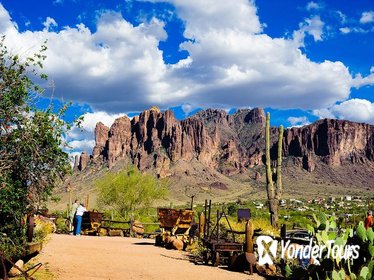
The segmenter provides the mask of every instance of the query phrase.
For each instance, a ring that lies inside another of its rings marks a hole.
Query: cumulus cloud
[[[47,17],[45,21],[43,23],[44,26],[47,31],[48,31],[54,27],[57,27],[58,25],[56,21],[54,21],[56,20],[50,17]]]
[[[165,23],[156,18],[135,26],[128,22],[119,13],[105,12],[98,17],[95,33],[82,24],[65,27],[59,31],[49,30],[19,32],[16,25],[12,22],[7,12],[0,3],[0,32],[7,34],[7,44],[16,51],[26,51],[33,45],[35,51],[44,40],[48,38],[48,51],[44,69],[55,84],[54,96],[90,105],[94,111],[105,111],[113,113],[135,111],[140,111],[153,105],[165,108],[182,104],[188,104],[192,107],[215,107],[228,108],[248,106],[313,109],[327,107],[348,98],[352,84],[352,78],[347,68],[342,62],[324,61],[320,63],[313,62],[301,51],[299,42],[293,39],[273,38],[263,33],[263,27],[257,15],[257,9],[253,1],[243,0],[221,1],[211,0],[201,1],[168,0],[175,6],[177,15],[184,23],[186,41],[180,45],[180,49],[188,51],[189,56],[175,64],[165,64],[162,52],[158,47],[160,42],[166,39]],[[319,16],[314,16],[301,23],[299,32],[302,36],[311,35],[317,41],[322,40],[323,23]],[[53,24],[50,19],[49,27]]]
[[[93,113],[87,113],[83,115],[83,120],[80,128],[75,127],[67,134],[66,140],[70,148],[69,152],[72,157],[78,152],[84,151],[90,154],[92,151],[95,144],[94,135],[95,126],[98,122],[102,122],[104,124],[109,127],[113,124],[114,120],[125,115],[126,114],[111,114],[101,111]]]
[[[312,1],[308,3],[306,7],[307,10],[317,10],[321,8],[321,6],[317,3],[313,1]]]
[[[312,16],[312,17],[305,20],[304,22],[300,23],[300,29],[295,31],[294,31],[293,35],[294,39],[300,46],[304,46],[304,39],[306,34],[310,35],[313,37],[314,41],[321,41],[324,39],[322,38],[323,32],[324,22],[321,20],[319,15],[315,15],[317,16]]]
[[[374,11],[365,11],[367,12],[363,12],[360,19],[360,23],[365,24],[369,23],[374,22]]]
[[[372,68],[371,66],[370,72],[371,72],[368,76],[364,77],[360,74],[357,74],[353,80],[352,81],[352,87],[359,88],[365,86],[370,86],[374,85],[374,65]]]
[[[327,109],[317,110],[314,111],[314,114],[322,118],[334,118],[343,119],[374,124],[374,104],[367,100],[363,99],[351,99],[338,104],[337,104]]]
[[[306,116],[301,116],[303,117],[290,117],[287,119],[290,123],[292,128],[293,127],[299,127],[310,124],[310,122]]]

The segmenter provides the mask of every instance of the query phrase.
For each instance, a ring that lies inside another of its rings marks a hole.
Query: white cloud
[[[47,31],[48,31],[54,27],[57,27],[58,25],[56,21],[54,21],[56,20],[50,17],[47,17],[45,21],[43,23],[44,26]]]
[[[195,109],[192,105],[188,103],[184,103],[183,105],[182,103],[182,109],[185,114],[186,115],[187,115]]]
[[[352,31],[351,28],[347,27],[341,27],[343,28],[339,28],[339,31],[344,34],[347,34],[351,32]]]
[[[106,12],[99,16],[95,32],[91,32],[85,25],[81,24],[74,27],[65,27],[60,32],[48,30],[19,32],[6,11],[0,3],[0,32],[6,33],[8,46],[22,53],[28,50],[36,50],[44,40],[48,38],[48,51],[44,69],[55,84],[54,96],[90,105],[94,111],[120,112],[139,111],[154,105],[164,108],[182,104],[188,104],[193,107],[214,107],[227,108],[249,106],[270,106],[276,108],[292,108],[313,109],[331,106],[337,102],[346,100],[349,96],[352,79],[346,66],[340,62],[325,61],[321,63],[312,62],[299,48],[300,46],[295,40],[282,38],[273,38],[263,33],[254,2],[245,0],[219,1],[214,0],[200,1],[169,0],[175,5],[177,14],[185,24],[184,36],[190,40],[181,44],[180,48],[189,52],[189,57],[171,66],[164,62],[162,52],[158,48],[160,41],[167,38],[163,22],[157,19],[134,26],[128,22],[118,13]],[[317,15],[301,23],[302,35],[309,34],[317,41],[322,39],[323,22]]]
[[[358,27],[341,27],[343,28],[339,28],[339,31],[344,34],[353,33],[364,33],[362,34],[374,31],[374,29],[372,30],[362,29],[364,28]]]
[[[360,23],[365,24],[369,23],[374,22],[374,11],[365,11],[367,12],[363,12],[360,19]]]
[[[91,139],[89,140],[74,140],[69,142],[69,146],[74,150],[84,151],[90,154],[91,154],[93,148],[95,144],[95,140]]]
[[[315,110],[314,114],[322,118],[335,118],[367,123],[374,124],[374,104],[367,100],[363,99],[351,99],[338,104],[333,106],[328,109],[319,110]]]
[[[327,118],[331,119],[336,118],[334,114],[328,109],[327,108],[323,108],[321,109],[317,109],[313,110],[313,114],[321,119],[326,118]]]
[[[80,152],[84,151],[90,154],[92,153],[93,148],[95,144],[94,135],[94,131],[97,123],[101,122],[109,127],[113,124],[114,120],[125,115],[126,114],[109,114],[105,112],[100,111],[93,113],[87,113],[83,115],[84,118],[81,124],[81,128],[75,127],[68,133],[66,141],[72,150],[67,151],[72,155],[76,153],[76,152]]]
[[[312,16],[311,18],[305,19],[305,21],[299,24],[299,30],[294,31],[293,35],[295,43],[296,41],[299,46],[304,46],[304,39],[306,34],[311,35],[313,38],[315,42],[324,40],[323,39],[322,37],[323,33],[324,22],[321,20],[319,15],[315,15],[317,16]]]
[[[310,124],[310,122],[306,116],[301,116],[303,117],[290,117],[287,119],[290,123],[292,128],[293,127],[299,127]]]
[[[336,10],[337,15],[339,16],[340,22],[341,24],[345,24],[347,21],[347,16],[342,12],[338,10],[337,12]]]
[[[306,7],[307,10],[317,10],[321,8],[321,6],[317,3],[313,1],[312,1],[308,3]]]
[[[371,72],[368,76],[364,77],[363,78],[361,74],[357,74],[353,80],[352,81],[352,87],[359,88],[365,86],[370,86],[374,85],[374,65],[372,68],[371,66],[370,72]]]

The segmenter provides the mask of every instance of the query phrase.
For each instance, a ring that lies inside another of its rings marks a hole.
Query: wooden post
[[[217,233],[217,241],[219,241],[220,227],[219,223],[220,221],[220,213],[218,209],[217,210],[216,215],[217,215],[216,219]]]
[[[207,228],[207,200],[205,200],[204,209],[204,219],[205,217],[204,224],[204,239],[206,238]]]
[[[286,224],[282,224],[281,227],[280,235],[282,239],[283,237],[283,239],[286,238],[287,232],[286,228]]]
[[[245,255],[247,262],[249,266],[249,272],[251,276],[253,273],[253,268],[256,263],[256,257],[254,253],[254,247],[253,243],[254,229],[253,224],[251,220],[248,220],[246,224],[246,231],[245,229],[246,235],[246,248]]]
[[[89,194],[87,194],[86,201],[86,205],[85,206],[88,211],[89,207]]]
[[[199,237],[201,238],[205,238],[205,217],[204,212],[202,212],[199,218]]]
[[[191,205],[190,209],[193,210],[194,196],[196,195],[192,195],[191,198]]]
[[[34,224],[34,218],[32,213],[28,215],[27,224],[27,242],[32,242],[33,238]]]
[[[208,211],[207,227],[207,232],[206,230],[207,234],[208,239],[209,237],[210,232],[210,228],[211,212],[211,200],[209,200]]]
[[[72,205],[72,197],[71,190],[69,187],[69,205],[68,212],[70,213]]]
[[[133,226],[134,222],[133,213],[131,213],[130,220],[130,237],[134,237]]]
[[[253,245],[253,239],[254,231],[253,224],[251,220],[248,220],[246,224],[246,252],[248,253],[252,253],[254,252]]]

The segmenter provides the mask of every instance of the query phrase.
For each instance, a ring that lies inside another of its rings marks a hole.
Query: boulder
[[[136,220],[135,220],[132,225],[131,230],[132,228],[132,232],[136,233],[138,235],[143,235],[144,233],[144,227],[142,223]]]
[[[21,273],[16,267],[16,266],[22,270],[24,265],[24,261],[23,260],[19,260],[15,263],[15,267],[14,265],[10,270],[8,274],[10,276],[8,277],[13,277],[20,276],[21,274]]]

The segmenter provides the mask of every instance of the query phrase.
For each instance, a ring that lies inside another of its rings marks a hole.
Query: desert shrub
[[[55,226],[52,221],[46,219],[40,218],[36,218],[35,220],[34,235],[33,240],[36,242],[42,242],[46,240],[47,236],[55,231]]]
[[[121,218],[128,219],[130,218],[130,214],[138,212],[142,209],[150,208],[155,200],[164,198],[166,196],[168,189],[168,182],[157,178],[150,174],[140,172],[135,166],[129,166],[117,173],[113,172],[109,172],[103,177],[99,179],[95,182],[98,192],[98,203],[102,209],[108,209],[108,207],[116,211],[116,212]]]
[[[5,255],[5,256],[9,258],[16,257],[20,256],[24,249],[23,244],[23,242],[18,240],[18,242],[16,243],[4,233],[0,234],[0,251],[2,251]],[[1,272],[1,268],[0,270]]]
[[[69,233],[69,229],[66,223],[66,218],[62,217],[57,217],[55,221],[56,228],[56,232],[59,233]]]
[[[279,231],[275,230],[274,229],[271,225],[270,221],[268,219],[260,218],[255,218],[252,220],[253,222],[254,229],[261,229],[261,233],[270,235],[275,236],[279,236]]]
[[[237,211],[239,207],[236,203],[229,203],[227,207],[227,214],[234,217],[237,215]]]

